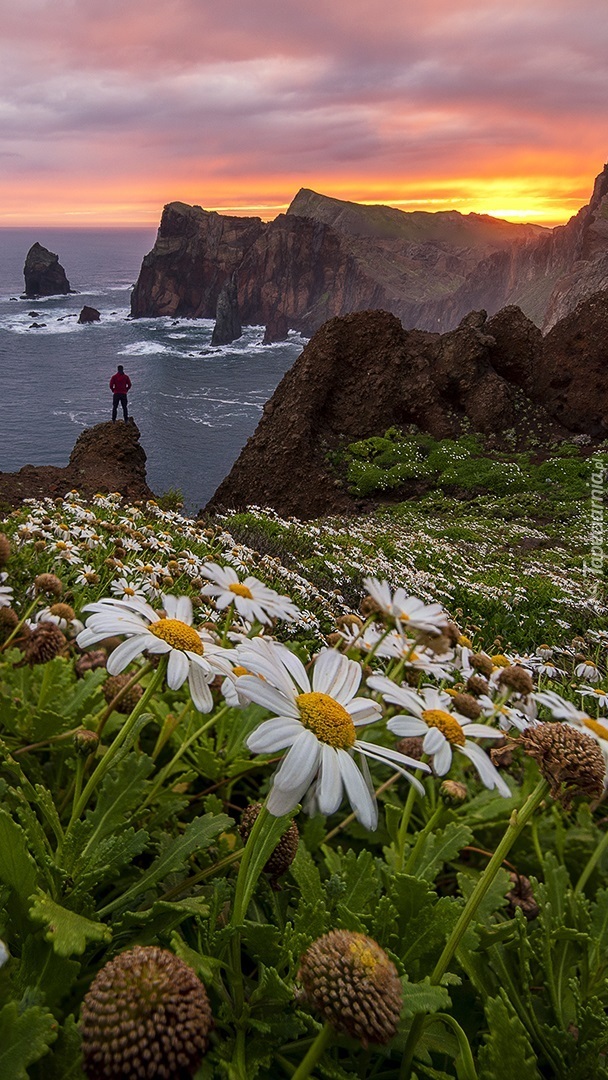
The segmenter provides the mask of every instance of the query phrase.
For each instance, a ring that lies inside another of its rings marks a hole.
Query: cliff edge
[[[135,424],[109,421],[84,429],[78,437],[66,467],[26,465],[17,472],[0,472],[0,502],[16,507],[26,498],[62,497],[72,488],[86,496],[91,496],[98,492],[118,492],[131,499],[146,499],[154,496],[146,481],[146,454],[139,442],[140,432]]]

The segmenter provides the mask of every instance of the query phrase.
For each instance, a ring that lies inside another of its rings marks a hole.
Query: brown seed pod
[[[127,685],[131,678],[128,672],[114,676],[108,677],[103,685],[102,691],[107,704],[109,705],[122,689]],[[116,705],[115,710],[120,713],[126,715],[130,714],[138,703],[143,693],[143,689],[139,683],[135,683],[124,695]]]
[[[0,642],[5,641],[19,623],[19,617],[12,607],[0,607]]]
[[[24,645],[25,659],[31,665],[46,663],[61,653],[67,644],[66,638],[59,628],[53,623],[41,621],[28,637]]]
[[[301,958],[297,979],[303,984],[303,996],[337,1031],[357,1038],[365,1048],[369,1043],[387,1044],[396,1033],[402,1006],[402,989],[396,968],[382,948],[372,939],[363,934],[344,930],[333,930],[314,941]]]
[[[281,876],[287,872],[296,855],[299,841],[299,830],[294,820],[281,838],[278,844],[263,867],[264,872],[270,876],[272,885]],[[250,805],[243,811],[239,828],[239,833],[245,843],[263,806],[259,803]]]
[[[439,790],[440,796],[445,805],[452,807],[458,806],[465,802],[468,796],[468,791],[465,785],[459,782],[450,780],[444,780],[441,784]]]
[[[527,696],[534,691],[534,685],[532,677],[529,672],[522,665],[512,665],[501,670],[497,680],[498,684],[508,690],[516,693],[522,696]]]
[[[492,674],[494,667],[492,660],[486,653],[473,653],[469,658],[470,663],[473,668],[483,676],[488,677]]]
[[[477,720],[483,711],[478,703],[472,695],[463,693],[456,693],[452,695],[452,703],[456,711],[471,720]]]
[[[213,1021],[206,990],[192,969],[169,951],[155,946],[136,946],[107,963],[96,976],[83,1002],[80,1022],[85,1074],[89,1080],[109,1080],[127,1077],[137,1080],[154,1077],[163,1080],[189,1080],[197,1070],[208,1047],[208,1037]]]
[[[8,538],[4,533],[0,533],[0,567],[5,566],[10,558],[11,550],[11,546]]]
[[[546,722],[522,731],[519,741],[527,754],[537,761],[540,772],[551,786],[551,795],[568,810],[574,796],[582,795],[590,799],[601,797],[604,789],[605,765],[603,754],[597,742],[585,733],[566,723]]]
[[[466,689],[471,695],[478,696],[487,694],[489,687],[487,680],[479,675],[471,675],[466,682]]]
[[[423,748],[424,736],[410,736],[402,738],[396,743],[395,748],[398,752],[420,761],[424,753]]]
[[[37,576],[34,580],[34,589],[37,594],[42,593],[51,596],[61,596],[63,589],[63,585],[61,581],[55,574],[49,573],[44,573]]]
[[[78,677],[82,677],[87,671],[96,669],[101,667],[105,667],[107,657],[103,650],[98,649],[86,652],[79,656],[74,665],[75,670]]]

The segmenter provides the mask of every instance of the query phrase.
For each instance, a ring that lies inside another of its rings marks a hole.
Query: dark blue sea
[[[131,291],[144,256],[153,247],[156,231],[148,228],[64,229],[34,227],[0,229],[0,471],[14,471],[26,464],[64,466],[80,430],[110,418],[112,397],[107,383],[120,362],[134,384],[128,399],[147,455],[148,482],[157,495],[176,487],[184,492],[187,511],[194,513],[203,506],[230,469],[244,443],[257,425],[263,406],[306,342],[293,332],[286,343],[262,346],[263,327],[247,327],[242,338],[227,347],[211,347],[212,320],[128,319]],[[23,268],[27,252],[35,241],[57,253],[75,294],[36,301],[19,299],[24,290]],[[77,317],[85,303],[101,311],[100,323],[78,326]]]

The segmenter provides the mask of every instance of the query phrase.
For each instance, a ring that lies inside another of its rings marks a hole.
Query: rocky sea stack
[[[25,286],[24,298],[33,299],[40,297],[58,295],[67,295],[72,291],[63,266],[59,262],[59,257],[38,243],[35,243],[28,252],[24,268]]]
[[[119,492],[133,500],[151,498],[153,494],[146,481],[146,455],[139,442],[140,432],[132,420],[128,423],[110,421],[83,430],[77,439],[66,467],[26,465],[16,473],[0,473],[0,502],[16,507],[24,498],[63,497],[70,489],[76,489],[85,496],[91,496],[98,492]]]

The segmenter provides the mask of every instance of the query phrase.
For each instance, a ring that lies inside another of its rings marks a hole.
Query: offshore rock
[[[516,306],[541,329],[548,330],[582,300],[608,286],[608,169],[607,165],[596,179],[590,203],[565,225],[551,229],[529,224],[516,224],[480,214],[405,212],[387,206],[364,206],[327,197],[307,189],[300,190],[287,211],[272,221],[224,216],[178,202],[165,206],[155,247],[145,258],[132,296],[133,317],[168,315],[215,318],[219,294],[236,271],[238,275],[238,304],[242,324],[265,325],[267,344],[293,328],[309,336],[331,317],[369,309],[383,309],[396,315],[406,327],[438,332],[455,329],[469,311],[483,309],[491,316],[507,306]]]
[[[80,312],[78,319],[78,324],[86,324],[100,321],[100,312],[95,308],[85,305]]]
[[[280,513],[306,518],[353,509],[353,500],[335,485],[335,478],[327,464],[327,454],[345,443],[381,434],[392,425],[403,429],[412,424],[438,438],[456,437],[471,426],[500,448],[502,432],[511,431],[523,442],[533,434],[544,444],[583,432],[597,439],[608,436],[608,380],[605,375],[605,343],[608,338],[608,291],[592,296],[543,338],[542,333],[518,308],[511,306],[489,320],[485,311],[471,312],[455,330],[442,334],[404,330],[396,316],[384,311],[367,311],[331,319],[316,333],[272,395],[255,432],[205,509],[242,508],[249,504],[270,505]]]
[[[83,430],[77,439],[66,467],[26,465],[16,473],[0,473],[0,502],[16,507],[25,498],[63,497],[72,488],[86,496],[91,496],[98,492],[119,492],[130,499],[152,499],[153,493],[146,482],[146,454],[139,443],[140,432],[134,423],[114,423],[110,421]]]
[[[65,295],[71,292],[69,283],[64,269],[59,262],[58,256],[36,242],[28,251],[24,268],[25,286],[25,298],[37,298],[42,296]]]
[[[236,276],[234,272],[230,278],[223,286],[218,297],[216,312],[216,321],[211,340],[211,345],[226,345],[242,336],[242,328],[239,315],[239,310]]]

